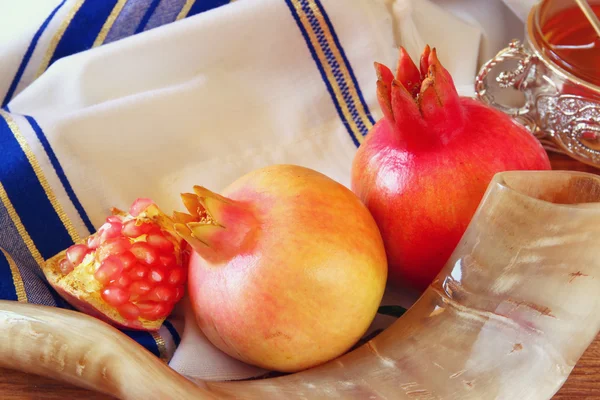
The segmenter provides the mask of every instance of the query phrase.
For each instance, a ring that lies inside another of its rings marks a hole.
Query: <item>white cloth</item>
[[[61,7],[40,38],[8,107],[35,156],[54,194],[80,236],[88,235],[88,229],[52,160],[57,159],[74,193],[94,227],[101,225],[111,206],[126,207],[137,197],[152,197],[164,210],[183,209],[178,195],[198,183],[217,191],[248,171],[274,163],[291,163],[313,168],[348,186],[350,182],[350,166],[356,147],[355,142],[381,114],[376,98],[374,60],[395,67],[398,45],[404,45],[412,56],[417,58],[426,43],[438,48],[441,60],[451,72],[462,94],[473,94],[473,80],[479,66],[515,36],[522,37],[523,25],[500,0],[320,0],[326,16],[306,18],[306,10],[293,11],[295,6],[315,2],[307,0],[239,0],[222,7],[59,59],[38,78],[34,79],[55,36],[72,7]],[[31,39],[42,22],[61,0],[0,0],[0,98],[8,91]],[[190,312],[181,306],[172,321],[183,338],[169,365],[187,375],[205,379],[242,379],[265,372],[241,363],[216,350],[197,329]],[[24,116],[34,117],[48,142],[46,147]],[[408,306],[415,297],[406,296],[386,302]],[[342,75],[322,73],[329,71],[328,62],[338,65]],[[310,36],[315,28],[327,31],[321,35]],[[324,45],[333,49],[328,61]],[[166,347],[175,348],[171,338]]]

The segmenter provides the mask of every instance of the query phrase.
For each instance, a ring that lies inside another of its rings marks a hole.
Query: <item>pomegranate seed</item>
[[[148,244],[149,244],[156,249],[161,253],[171,253],[174,249],[174,244],[160,233],[152,233],[147,236],[146,240]]]
[[[176,265],[176,258],[174,254],[170,253],[171,254],[162,254],[159,256],[159,260],[160,264],[166,268],[169,268]]]
[[[126,303],[118,307],[118,310],[122,317],[128,320],[134,320],[138,318],[140,314],[140,312],[137,306],[131,303]]]
[[[106,222],[111,223],[117,223],[122,224],[122,220],[121,217],[114,215],[110,215],[112,216],[107,217]]]
[[[181,300],[184,295],[185,291],[184,286],[179,286],[175,287],[175,298],[173,299],[173,303],[176,303]]]
[[[139,264],[137,264],[131,268],[129,272],[129,276],[134,280],[141,280],[147,277],[149,272],[149,267]]]
[[[160,226],[156,223],[148,223],[149,227],[147,230],[146,234],[162,234],[163,231],[161,230]]]
[[[169,272],[168,282],[172,285],[178,285],[184,283],[186,279],[186,273],[185,269],[179,266],[177,266]]]
[[[150,283],[143,281],[137,281],[130,285],[130,291],[132,295],[144,295],[148,293],[152,289],[152,285]]]
[[[135,217],[136,217],[148,207],[154,203],[151,199],[147,198],[139,198],[134,201],[134,202],[130,208],[129,213],[131,215]]]
[[[153,228],[154,224],[144,222],[139,225],[137,220],[129,220],[123,224],[121,232],[124,236],[135,238],[147,233]]]
[[[122,253],[117,255],[117,256],[121,261],[123,264],[123,268],[127,270],[131,267],[136,264],[137,260],[133,254],[129,251],[126,251]]]
[[[65,258],[60,261],[59,266],[60,271],[65,275],[68,274],[74,270],[74,267],[67,258]]]
[[[97,257],[100,262],[111,255],[115,255],[123,253],[127,251],[131,246],[129,239],[121,237],[107,239],[97,250]]]
[[[159,283],[163,281],[167,278],[167,270],[166,272],[163,268],[156,266],[154,266],[150,268],[149,281],[153,283]]]
[[[121,233],[122,225],[120,221],[118,222],[110,223],[108,222],[103,225],[99,230],[98,232],[103,240],[119,237]]]
[[[132,279],[129,276],[125,275],[120,275],[113,283],[113,285],[123,288],[127,288],[132,283]]]
[[[96,249],[102,242],[100,235],[96,234],[95,234],[91,236],[90,236],[87,241],[87,247],[90,249]]]
[[[85,245],[81,244],[77,244],[68,248],[66,252],[66,256],[70,263],[74,266],[78,266],[83,260],[85,256],[89,251],[89,248]]]
[[[175,298],[176,294],[175,288],[165,285],[159,285],[151,291],[147,297],[147,299],[151,301],[164,302],[171,302]]]
[[[122,288],[114,286],[110,286],[101,291],[101,296],[104,301],[110,305],[114,306],[118,306],[123,304],[127,302],[129,298],[129,294],[128,291]]]
[[[144,318],[150,320],[154,320],[168,316],[171,310],[169,306],[165,303],[147,302],[141,303],[136,303],[140,311],[140,315]]]
[[[146,242],[137,242],[132,245],[130,250],[138,260],[149,265],[153,264],[157,259],[158,255],[155,249]]]
[[[114,256],[110,256],[101,263],[101,265],[95,273],[94,276],[99,282],[105,285],[109,282],[115,278],[122,272],[123,266],[121,262],[118,258]]]

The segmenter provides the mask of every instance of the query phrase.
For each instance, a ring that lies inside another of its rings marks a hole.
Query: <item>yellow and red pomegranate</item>
[[[355,155],[352,167],[352,189],[366,205],[376,220],[384,240],[388,259],[390,282],[423,290],[429,285],[444,265],[459,241],[481,200],[488,185],[495,173],[508,170],[550,170],[549,159],[539,142],[521,125],[505,114],[473,99],[459,96],[455,88],[452,77],[439,61],[435,49],[426,48],[420,58],[420,70],[402,48],[395,75],[388,67],[376,63],[378,100],[384,115],[371,130]]]
[[[254,171],[238,179],[219,195],[197,186],[194,194],[183,194],[184,203],[196,221],[176,224],[176,231],[195,249],[190,258],[188,291],[199,326],[212,343],[234,358],[271,370],[290,372],[305,369],[325,362],[342,354],[353,346],[365,332],[374,318],[383,295],[387,276],[387,263],[382,239],[374,220],[366,208],[350,190],[321,173],[300,166],[276,165]]]

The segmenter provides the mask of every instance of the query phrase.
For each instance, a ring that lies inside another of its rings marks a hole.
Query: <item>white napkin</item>
[[[100,225],[112,206],[124,208],[136,197],[152,197],[164,210],[183,209],[178,195],[199,183],[217,192],[244,173],[269,164],[291,163],[313,168],[348,186],[350,165],[358,143],[381,114],[376,101],[374,60],[395,67],[398,45],[403,45],[417,58],[426,43],[435,46],[463,95],[472,94],[473,78],[479,65],[524,28],[499,0],[476,1],[378,0],[242,0],[59,59],[44,72],[48,52],[75,6],[86,7],[84,0],[0,0],[0,15],[0,98],[10,91],[7,118],[17,126],[39,168],[36,173],[56,213],[71,235],[85,236]],[[216,350],[198,330],[184,302],[160,333],[165,359],[174,352],[179,331],[182,340],[169,365],[188,376],[206,379],[243,379],[265,372],[237,361]],[[0,248],[11,250],[24,278],[24,290],[32,300],[39,289],[27,288],[30,258],[13,249],[32,250],[30,246],[10,244],[6,233],[0,236]],[[35,33],[56,8],[25,67],[20,66]],[[388,293],[384,304],[410,305],[415,296]],[[119,18],[132,1],[112,1],[109,18]],[[168,0],[152,1],[156,10],[166,14]],[[393,319],[381,315],[372,328],[388,325]],[[197,3],[180,0],[180,10]],[[145,14],[141,17],[155,22],[160,16]],[[511,24],[494,22],[500,14]],[[33,243],[41,248],[41,239],[34,233]],[[22,74],[15,86],[14,75]]]

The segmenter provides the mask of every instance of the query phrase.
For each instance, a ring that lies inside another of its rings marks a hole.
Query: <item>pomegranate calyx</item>
[[[460,98],[450,74],[443,66],[438,58],[436,49],[426,46],[421,56],[418,68],[404,48],[400,46],[398,64],[395,75],[384,65],[375,62],[377,78],[377,98],[385,118],[396,133],[405,132],[410,132],[410,137],[400,138],[408,145],[429,145],[446,141],[453,132],[464,125],[464,113],[460,103]]]
[[[195,221],[185,221],[188,217],[180,216],[174,226],[175,231],[184,240],[200,255],[207,258],[226,260],[236,256],[257,230],[258,222],[252,210],[244,204],[229,199],[200,186],[194,186],[194,194],[186,193],[181,195],[184,204],[190,213],[195,217]]]
[[[420,90],[422,80],[420,72],[411,58],[404,48],[401,46],[399,60],[396,75],[396,79],[399,80],[402,84],[412,96],[414,98],[416,98]]]

